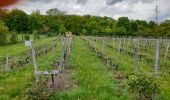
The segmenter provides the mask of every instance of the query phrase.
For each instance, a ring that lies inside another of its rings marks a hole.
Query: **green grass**
[[[86,42],[79,37],[75,37],[74,43],[72,49],[69,62],[72,67],[72,79],[77,87],[73,88],[73,89],[68,91],[58,92],[50,97],[49,99],[60,100],[116,100],[134,100],[133,94],[128,91],[127,92],[127,88],[120,88],[122,83],[128,85],[122,82],[118,83],[114,76],[114,70],[108,69],[101,59],[96,56],[95,53],[90,50]],[[33,64],[28,64],[16,69],[6,72],[0,73],[0,100],[22,99],[28,99],[26,93],[27,89],[34,86],[34,69]],[[44,71],[45,70],[50,70],[54,69],[54,66],[51,66],[51,62],[58,59],[60,55],[61,43],[58,43],[56,50],[45,55],[43,55],[37,58],[38,70]],[[119,55],[119,62],[122,65],[119,70],[123,73],[127,73],[134,72],[134,58],[126,55],[123,53]],[[14,45],[9,45],[0,47],[0,56],[4,56],[8,53],[9,55],[13,55],[18,54],[28,49],[28,47],[25,47],[23,43],[19,43]],[[170,88],[169,84],[170,84],[169,74],[165,74],[160,77],[165,80],[164,88],[161,94],[157,96],[157,100],[169,100],[170,96]],[[105,51],[108,57],[113,58],[113,63],[117,56],[116,51],[105,46]],[[35,42],[36,46],[44,44],[50,44],[53,38],[43,38]],[[146,66],[146,62],[140,61],[140,66],[143,71],[153,70],[152,67]],[[101,51],[102,42],[97,41],[95,42],[97,49]],[[110,40],[107,44],[112,45]]]
[[[95,100],[93,99],[102,100],[115,100],[119,99],[120,100],[124,100],[129,98],[126,92],[122,93],[120,97],[117,96],[118,91],[119,93],[115,79],[113,77],[113,72],[108,70],[103,64],[99,58],[97,58],[95,54],[91,51],[90,50],[85,42],[79,37],[77,38],[75,38],[73,48],[71,55],[71,61],[70,61],[73,67],[73,79],[76,83],[78,87],[77,88],[72,90],[72,91],[58,93],[54,98],[58,100],[78,100],[76,99],[85,100]]]
[[[29,64],[22,67],[18,68],[14,70],[10,70],[9,72],[0,73],[0,98],[1,100],[19,99],[26,99],[26,97],[25,93],[28,87],[33,86],[35,84],[34,81],[34,69],[33,64]],[[61,48],[61,44],[59,43],[58,42],[58,46],[55,50],[55,52],[52,52],[42,56],[38,57],[37,60],[38,70],[44,71],[45,70],[52,70],[54,69],[52,65],[51,67],[51,62],[53,62],[55,60],[59,59],[59,56]]]
[[[121,65],[119,70],[125,74],[128,73],[134,72],[134,57],[128,56],[124,53],[121,53],[119,56],[119,61],[118,61]],[[159,72],[161,76],[161,80],[164,80],[160,83],[163,85],[163,90],[160,91],[162,92],[158,94],[160,95],[157,95],[157,100],[168,100],[170,91],[170,86],[169,88],[170,80],[168,78],[170,75],[166,73],[162,74],[163,71],[161,67],[159,71]],[[147,65],[145,61],[141,61],[139,62],[140,68],[141,70],[146,73],[149,72],[150,74],[154,74],[154,71],[152,63],[151,65]],[[110,58],[116,59],[117,55],[117,51],[116,51],[113,49],[108,48],[105,43],[105,47],[104,50],[107,55],[107,57],[112,57]],[[102,42],[97,41],[96,43],[95,41],[96,47],[100,52],[102,47]],[[107,45],[108,44],[112,45],[112,41],[107,41]],[[154,53],[152,56],[154,57]],[[132,52],[134,51],[132,50],[131,50]],[[149,53],[151,51],[150,49]],[[164,70],[166,70],[165,68]]]
[[[23,41],[23,43],[19,43],[15,44],[11,45],[13,44],[10,45],[0,46],[0,58],[5,56],[8,55],[9,55],[9,56],[18,54],[24,51],[29,50],[29,47],[26,47],[24,43]],[[52,40],[53,39],[55,38],[44,38],[42,39],[36,40],[34,44],[36,45],[34,46],[37,46],[45,44],[50,44]]]

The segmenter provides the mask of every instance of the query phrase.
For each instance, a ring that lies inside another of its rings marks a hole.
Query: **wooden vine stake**
[[[160,40],[156,40],[155,54],[155,61],[154,65],[155,77],[158,78],[159,78],[158,66],[159,62],[159,54],[160,44]],[[156,100],[156,93],[155,91],[152,95],[152,100]]]
[[[27,46],[31,48],[33,61],[34,67],[34,72],[36,84],[37,84],[38,80],[38,78],[36,74],[37,70],[37,66],[36,59],[35,51],[33,46],[32,41],[25,41],[25,46]]]
[[[31,41],[31,43],[30,46],[31,44],[32,55],[34,67],[34,70],[36,85],[38,81],[38,78],[36,74],[37,70],[37,66],[35,53],[34,47],[33,46]]]
[[[112,40],[113,48],[115,45],[114,36]]]
[[[38,71],[38,69],[36,61],[36,56],[35,51],[33,46],[32,41],[25,41],[25,45],[31,48],[33,61],[34,67],[34,71],[35,77],[36,85],[38,85],[38,80],[39,82],[38,75],[42,75],[40,76],[45,75],[51,75],[52,81],[53,92],[55,92],[56,88],[56,84],[54,76],[58,75],[59,73],[59,71],[58,70],[46,71]]]
[[[140,70],[139,62],[138,51],[138,44],[136,40],[137,39],[133,39],[133,43],[134,55],[135,64],[134,65],[135,72],[138,73]]]
[[[104,52],[104,48],[105,42],[105,37],[103,37],[102,49],[102,54]]]
[[[7,54],[6,59],[6,72],[8,70],[9,66],[9,56]]]
[[[140,39],[139,37],[137,41],[138,45],[137,43],[138,47],[138,52],[140,49]]]
[[[62,66],[64,66],[63,62],[64,64],[64,51],[65,39],[64,37],[61,37],[62,46],[61,44],[62,48],[61,46],[61,54],[59,64],[59,70],[63,69],[62,68]]]
[[[95,41],[94,36],[92,40],[94,41],[92,41],[93,43],[93,47],[94,45],[95,52],[97,52],[96,45],[95,46]]]
[[[119,42],[117,50],[118,50],[117,53],[117,65],[119,62],[119,57],[121,49],[121,46],[122,42],[120,38],[119,37]]]
[[[166,48],[164,59],[164,65],[167,57],[167,56],[170,44],[169,43],[168,41]]]
[[[159,62],[159,54],[160,44],[160,40],[158,40],[156,41],[155,54],[155,61],[154,65],[155,77],[159,77],[159,71],[157,70],[159,70],[158,66]]]

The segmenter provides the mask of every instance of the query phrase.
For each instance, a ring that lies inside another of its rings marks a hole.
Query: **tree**
[[[41,31],[42,32],[47,35],[48,32],[50,32],[50,27],[44,24]]]
[[[5,20],[3,19],[8,16],[7,15],[8,10],[6,9],[1,9],[0,7],[0,19],[3,20]]]
[[[157,24],[153,21],[149,21],[148,25],[149,27],[149,28],[153,29],[156,25]]]
[[[135,21],[131,21],[131,30],[132,34],[130,35],[136,35],[138,34],[134,34],[138,32],[138,25]]]
[[[5,20],[6,24],[9,28],[9,30],[14,30],[18,32],[24,32],[28,31],[28,15],[24,12],[22,10],[14,9],[12,10],[8,13],[8,14],[7,18]]]
[[[96,29],[92,29],[92,35],[97,35],[99,32],[100,31]]]
[[[61,11],[57,8],[52,8],[54,9],[49,9],[46,13],[46,14],[52,16],[59,15],[63,15],[67,12],[63,12]]]
[[[39,31],[34,30],[32,34],[33,36],[33,40],[39,39],[40,38],[38,32]]]
[[[7,43],[7,35],[9,32],[8,33],[8,29],[4,24],[4,22],[0,20],[0,45],[2,45],[6,43]]]
[[[17,43],[18,39],[18,36],[16,32],[10,32],[10,41],[12,44]]]
[[[36,16],[32,15],[31,14],[28,18],[28,24],[29,28],[28,26],[30,32],[33,32],[34,30],[38,30],[40,26],[40,25]]]
[[[124,28],[128,34],[129,32],[130,34],[131,28],[130,19],[129,21],[128,17],[121,17],[118,19],[117,26],[118,27],[124,27]]]
[[[116,30],[116,35],[120,36],[124,36],[126,33],[126,29],[122,26],[123,27],[118,27]]]
[[[59,33],[63,33],[68,31],[67,30],[64,25],[61,25],[58,31]]]
[[[108,25],[107,27],[103,28],[102,33],[105,33],[107,35],[111,34],[113,31]]]
[[[87,34],[87,31],[84,27],[81,32],[83,33],[83,35]]]

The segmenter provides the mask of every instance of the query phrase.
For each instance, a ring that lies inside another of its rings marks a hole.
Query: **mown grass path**
[[[60,100],[78,100],[76,99],[83,100],[123,100],[127,99],[127,96],[123,95],[119,97],[117,95],[117,88],[116,83],[113,77],[114,76],[112,71],[110,71],[105,67],[101,61],[101,59],[97,58],[97,57],[88,47],[85,41],[80,38],[81,37],[76,37],[74,41],[74,43],[70,59],[71,64],[73,67],[73,79],[77,85],[77,88],[69,92],[68,92],[57,94],[56,98]]]

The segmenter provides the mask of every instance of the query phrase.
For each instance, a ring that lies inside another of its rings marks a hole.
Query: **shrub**
[[[146,76],[146,74],[137,74],[139,75],[134,75],[129,78],[128,82],[129,90],[134,93],[138,95],[140,97],[138,98],[145,99],[152,99],[152,94],[157,93],[159,93],[161,89],[160,86],[159,81],[158,83],[158,79],[157,79],[153,76]]]
[[[13,43],[17,43],[18,39],[18,35],[14,32],[11,32],[10,37],[10,42]]]
[[[30,36],[27,34],[25,35],[24,36],[25,41],[26,40],[30,40]]]
[[[0,45],[2,45],[6,43],[7,43],[7,39],[8,29],[1,20],[0,23]]]
[[[33,39],[35,40],[40,38],[38,32],[39,31],[34,30],[33,33]]]

